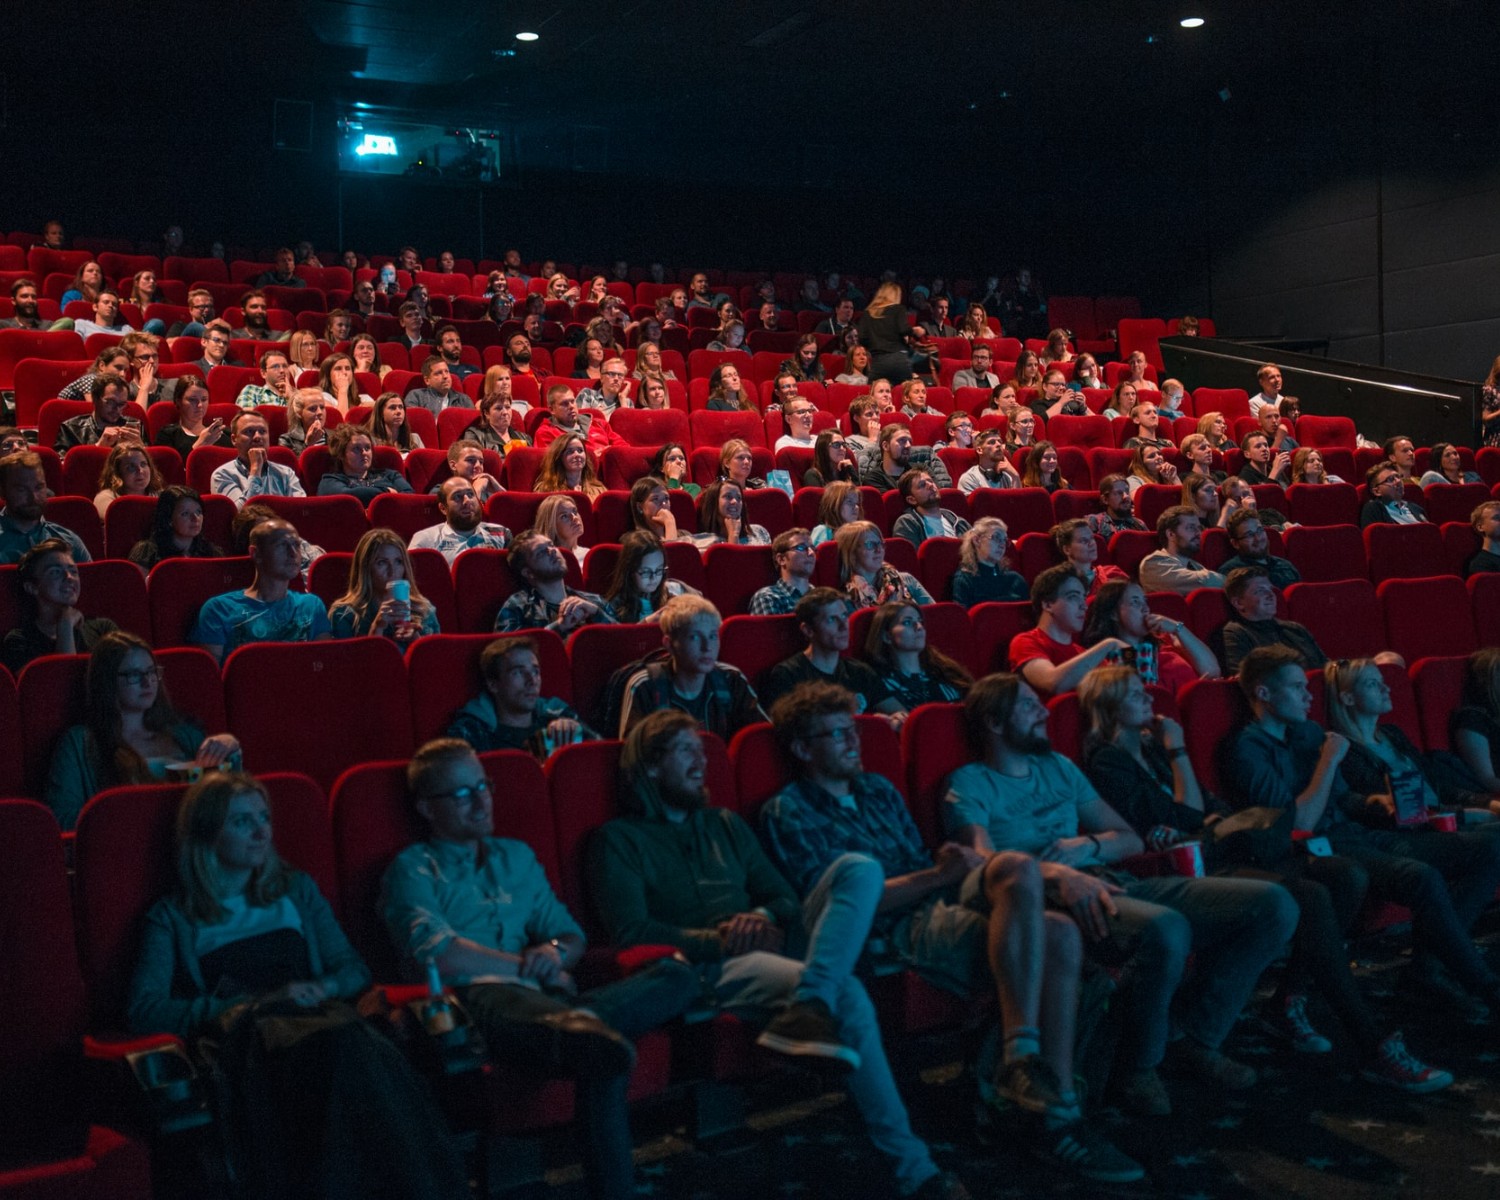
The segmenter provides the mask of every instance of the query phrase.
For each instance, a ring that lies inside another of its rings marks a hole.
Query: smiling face
[[[731,483],[727,483],[719,490],[718,501],[718,509],[720,517],[724,519],[738,521],[742,519],[743,513],[743,497],[740,487]]]
[[[576,482],[580,481],[587,465],[587,453],[585,445],[580,439],[571,438],[562,454],[561,463],[563,471],[569,482]]]
[[[80,576],[71,554],[64,552],[55,552],[46,555],[35,570],[35,581],[24,585],[27,591],[33,595],[41,608],[63,609],[75,606],[81,594]]]

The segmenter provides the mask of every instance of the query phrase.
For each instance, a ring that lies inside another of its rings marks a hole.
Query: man
[[[401,326],[401,333],[395,340],[409,352],[419,349],[424,351],[428,350],[425,331],[426,318],[420,306],[410,299],[400,305],[397,315]]]
[[[48,330],[51,326],[51,322],[39,317],[39,292],[36,284],[30,278],[20,278],[13,283],[10,292],[13,305],[13,315],[0,321],[0,329],[22,329],[38,331]]]
[[[267,495],[303,497],[305,493],[298,475],[292,468],[276,464],[268,459],[269,428],[266,418],[251,410],[240,410],[231,421],[229,430],[237,457],[215,469],[211,476],[211,492],[229,497],[239,507],[252,497]]]
[[[204,603],[188,641],[204,648],[221,663],[237,647],[254,642],[304,642],[331,638],[331,629],[324,602],[313,593],[290,590],[290,584],[301,575],[301,539],[291,523],[280,519],[260,523],[249,534],[249,553],[255,572],[251,585],[245,590],[220,594]]]
[[[1268,438],[1273,454],[1282,454],[1293,455],[1300,445],[1292,435],[1289,426],[1282,421],[1282,416],[1279,406],[1263,405],[1257,416],[1261,432]]]
[[[538,345],[548,341],[546,323],[543,312],[528,311],[522,322],[522,332],[530,345]]]
[[[404,246],[398,254],[397,265],[400,270],[413,274],[423,268],[419,252],[412,246]]]
[[[524,333],[518,333],[511,336],[506,343],[506,360],[513,374],[532,374],[532,356],[531,342]]]
[[[831,587],[812,588],[797,603],[795,611],[802,636],[808,641],[805,649],[775,665],[765,674],[759,694],[765,708],[803,683],[816,682],[836,685],[853,695],[857,711],[885,714],[893,728],[898,731],[907,713],[899,699],[893,696],[872,667],[857,658],[846,657],[850,642],[849,611],[844,595]]]
[[[474,409],[475,405],[472,399],[460,389],[453,386],[453,379],[448,362],[442,355],[429,355],[423,362],[421,368],[424,386],[410,391],[405,398],[407,408],[424,408],[436,418],[446,408]]]
[[[188,319],[175,321],[166,333],[169,338],[182,336],[202,338],[209,322],[214,319],[215,310],[212,292],[202,289],[191,289],[187,295]]]
[[[293,392],[292,373],[289,360],[284,350],[268,349],[261,353],[260,366],[263,379],[262,384],[247,384],[236,397],[236,404],[242,409],[251,409],[261,405],[289,406]]]
[[[800,395],[798,377],[790,371],[782,371],[776,375],[773,381],[773,389],[771,403],[781,407],[785,416],[786,409],[794,403]]]
[[[1260,409],[1266,405],[1273,405],[1279,409],[1283,398],[1280,390],[1283,382],[1279,367],[1272,363],[1268,363],[1261,366],[1256,373],[1260,389],[1259,393],[1250,397],[1249,405],[1252,416],[1258,416]]]
[[[543,697],[540,660],[535,641],[523,636],[496,640],[485,647],[480,659],[482,692],[458,710],[448,727],[447,736],[465,741],[478,753],[504,749],[524,750],[544,760],[558,747],[585,740],[597,740],[599,735],[586,726],[571,705],[556,697]]]
[[[835,338],[834,345],[842,345],[844,336],[854,325],[855,305],[851,299],[844,298],[837,301],[832,316],[818,323],[814,331],[819,334],[830,335]]]
[[[176,381],[163,381],[158,375],[161,340],[154,333],[132,332],[121,339],[120,346],[130,358],[127,373],[129,399],[144,409],[159,401],[170,401],[175,393]]]
[[[1351,791],[1339,769],[1350,745],[1343,735],[1326,731],[1308,718],[1312,697],[1304,670],[1294,651],[1275,646],[1253,649],[1237,670],[1241,687],[1254,717],[1231,741],[1223,781],[1234,807],[1259,806],[1294,810],[1294,829],[1324,839],[1325,848],[1356,862],[1368,876],[1370,896],[1412,909],[1413,959],[1402,983],[1409,989],[1477,1018],[1500,1006],[1500,981],[1471,942],[1469,930],[1500,884],[1500,843],[1484,834],[1416,835],[1389,827],[1396,807],[1392,794],[1366,796]]]
[[[123,335],[133,331],[131,326],[120,319],[120,299],[114,288],[102,287],[97,294],[93,306],[93,319],[74,319],[73,329],[83,340],[96,333]]]
[[[930,472],[920,468],[912,468],[902,474],[896,487],[907,507],[896,519],[892,527],[893,536],[903,538],[918,547],[929,537],[962,537],[972,525],[969,521],[950,510],[941,507],[939,489]]]
[[[0,498],[5,504],[0,513],[0,564],[17,563],[25,552],[43,541],[58,539],[69,545],[74,562],[90,562],[90,555],[78,534],[44,518],[45,504],[51,493],[47,485],[42,459],[33,451],[21,451],[0,457]]]
[[[498,479],[485,470],[484,449],[478,443],[467,440],[459,440],[450,445],[446,455],[451,475],[468,480],[476,491],[477,497],[481,505],[486,504],[490,497],[505,490]],[[440,482],[431,489],[432,493],[440,493],[442,486]]]
[[[885,879],[871,934],[888,956],[959,995],[998,994],[1004,1048],[991,1077],[982,1080],[1000,1098],[1041,1118],[1043,1156],[1096,1182],[1132,1182],[1145,1173],[1085,1123],[1074,1084],[1073,1058],[1081,950],[1078,926],[1064,913],[1047,911],[1038,863],[1025,854],[1006,852],[989,855],[950,841],[929,855],[898,789],[883,777],[863,771],[853,696],[845,688],[809,682],[779,700],[771,712],[779,748],[795,778],[761,809],[761,824],[771,855],[799,895],[807,896],[841,855],[860,854],[878,862]]]
[[[1182,382],[1174,378],[1169,378],[1162,381],[1158,404],[1160,417],[1174,421],[1184,415],[1183,410],[1186,393]]]
[[[773,333],[784,332],[781,324],[779,311],[773,299],[761,304],[758,311],[761,329],[767,332]]]
[[[806,277],[803,282],[795,304],[795,311],[799,313],[804,312],[811,312],[828,313],[831,307],[822,301],[819,286],[816,278]]]
[[[946,296],[937,296],[931,300],[928,309],[928,314],[921,322],[927,334],[931,337],[958,337],[957,328],[948,320],[950,301]]]
[[[775,582],[758,590],[752,595],[748,609],[751,615],[780,615],[794,612],[800,600],[810,591],[815,562],[814,549],[810,541],[809,531],[799,526],[779,533],[772,541],[773,560],[779,574]]]
[[[143,442],[141,425],[138,420],[123,416],[128,400],[128,385],[123,376],[110,371],[101,371],[93,379],[89,391],[93,412],[69,418],[61,423],[53,447],[60,456],[77,445],[95,445],[110,447],[125,441]]]
[[[202,337],[203,355],[194,364],[205,378],[215,368],[222,365],[237,366],[244,365],[229,355],[231,345],[232,331],[227,322],[212,318],[207,324]]]
[[[1174,591],[1184,595],[1199,587],[1223,587],[1223,574],[1208,569],[1194,559],[1201,549],[1201,520],[1196,510],[1186,506],[1170,506],[1157,520],[1157,531],[1160,548],[1145,557],[1140,564],[1139,576],[1141,585],[1146,591]]]
[[[302,288],[306,286],[306,281],[295,274],[296,256],[292,249],[282,246],[275,252],[273,268],[264,272],[253,281],[256,288],[271,286],[293,288]]]
[[[1299,569],[1287,559],[1271,555],[1269,551],[1269,539],[1258,512],[1252,509],[1238,509],[1229,517],[1226,527],[1229,540],[1236,553],[1220,565],[1219,571],[1226,579],[1235,570],[1242,567],[1256,566],[1265,571],[1273,587],[1280,591],[1301,579]]]
[[[877,442],[865,452],[861,459],[861,483],[884,491],[897,490],[901,476],[910,468],[920,466],[928,472],[940,488],[952,485],[945,466],[930,448],[915,449],[910,431],[904,424],[889,424],[881,427]]]
[[[1022,486],[1020,474],[1006,456],[1004,435],[1000,430],[992,428],[981,432],[974,443],[977,459],[976,463],[961,475],[957,483],[958,488],[967,495],[985,488],[1005,488]]]
[[[580,412],[578,401],[569,387],[564,384],[556,384],[549,388],[547,394],[548,419],[538,428],[534,436],[534,447],[544,449],[560,436],[567,434],[576,434],[583,437],[591,459],[597,464],[604,451],[613,445],[628,445],[627,441],[612,430],[607,420],[594,412]]]
[[[375,299],[376,293],[373,281],[367,279],[359,281],[355,284],[351,298],[354,313],[366,322],[379,312]]]
[[[646,663],[626,679],[618,735],[621,739],[652,712],[670,707],[687,713],[705,730],[728,742],[741,728],[766,719],[753,688],[737,668],[718,660],[721,618],[716,606],[698,594],[674,596],[663,609],[659,621],[668,655],[664,661]]]
[[[1241,443],[1241,449],[1245,460],[1237,476],[1247,484],[1253,486],[1272,483],[1284,486],[1290,481],[1290,456],[1287,452],[1273,453],[1269,439],[1263,431],[1255,430],[1246,434]]]
[[[476,548],[505,549],[511,542],[510,530],[503,525],[484,522],[482,518],[483,506],[472,480],[456,474],[443,481],[438,490],[438,507],[444,519],[441,523],[415,532],[409,544],[410,549],[434,549],[440,552],[450,564],[465,550]]]
[[[1054,369],[1046,372],[1043,378],[1040,396],[1027,405],[1040,420],[1048,421],[1059,415],[1087,415],[1089,410],[1081,395],[1068,388],[1066,376],[1062,371]]]
[[[687,309],[715,307],[716,298],[709,288],[706,273],[698,272],[691,276]]]
[[[1118,638],[1106,638],[1086,649],[1078,641],[1084,627],[1087,608],[1086,584],[1070,563],[1059,563],[1040,572],[1031,585],[1031,604],[1036,626],[1013,637],[1008,649],[1010,669],[1038,692],[1048,696],[1074,690],[1085,674],[1125,648],[1126,643]]]
[[[513,278],[528,282],[530,278],[523,270],[522,258],[517,248],[506,249],[503,260],[505,277]]]
[[[1393,464],[1400,473],[1402,484],[1416,480],[1415,463],[1416,458],[1414,444],[1410,438],[1404,435],[1397,435],[1387,439],[1381,447],[1386,460]]]
[[[61,221],[51,220],[45,223],[43,231],[43,240],[40,244],[43,248],[54,250],[66,250],[67,242],[64,225]]]
[[[913,1134],[882,1047],[873,1008],[854,971],[884,886],[879,865],[861,855],[844,855],[829,869],[802,906],[766,857],[749,825],[728,808],[711,805],[705,784],[706,756],[696,724],[684,713],[669,710],[652,713],[631,732],[620,757],[620,816],[599,829],[589,846],[588,880],[613,945],[666,944],[677,947],[696,967],[716,1004],[753,1020],[776,1010],[758,1039],[765,1047],[849,1071],[847,1086],[877,1148],[890,1160],[899,1190],[906,1196],[960,1200],[969,1194],[958,1181],[940,1175],[925,1145]]]
[[[1360,528],[1379,523],[1416,524],[1428,522],[1425,511],[1420,505],[1405,499],[1404,484],[1399,467],[1393,461],[1385,461],[1368,469],[1366,476],[1367,489],[1370,497],[1360,509]]]
[[[1500,572],[1500,502],[1486,501],[1477,506],[1471,514],[1471,525],[1481,540],[1481,549],[1467,560],[1464,570],[1465,578],[1480,573]]]
[[[561,550],[545,535],[529,530],[519,535],[510,548],[507,565],[518,588],[500,607],[495,627],[497,632],[507,633],[536,628],[548,628],[564,637],[583,625],[591,623],[616,623],[616,617],[605,600],[596,594],[574,589],[566,584],[566,560]]]
[[[1169,437],[1162,437],[1160,430],[1161,411],[1153,399],[1140,399],[1133,405],[1128,414],[1130,420],[1138,432],[1124,443],[1124,448],[1133,450],[1139,446],[1152,446],[1162,449],[1172,448],[1175,444]]]
[[[430,966],[454,988],[496,1062],[541,1078],[560,1075],[575,1080],[587,1191],[592,1200],[627,1200],[635,1191],[626,1093],[635,1054],[631,1040],[682,1013],[696,998],[698,979],[685,962],[664,958],[620,981],[579,995],[570,973],[584,953],[585,935],[553,891],[534,852],[521,841],[493,837],[493,796],[489,779],[473,750],[461,740],[439,739],[420,747],[407,769],[407,787],[416,810],[428,824],[427,839],[406,848],[392,862],[383,879],[380,912],[410,980],[423,980]]]
[[[290,339],[290,331],[276,331],[270,327],[268,319],[269,303],[265,295],[256,289],[245,293],[240,300],[243,325],[233,331],[233,338],[263,341],[286,341]]]
[[[1103,507],[1102,511],[1090,514],[1085,518],[1090,528],[1106,545],[1116,532],[1123,530],[1146,531],[1146,524],[1134,515],[1133,500],[1128,481],[1122,474],[1107,474],[1099,482],[1098,493]]]
[[[970,366],[959,370],[954,375],[952,385],[954,390],[967,387],[977,387],[991,390],[999,385],[1000,379],[992,370],[993,354],[991,347],[977,340],[971,348]]]
[[[631,386],[628,368],[623,358],[607,358],[601,365],[600,377],[597,386],[586,387],[577,394],[578,407],[601,410],[608,416],[619,408],[629,406]]]
[[[471,375],[481,373],[479,368],[461,360],[463,346],[461,336],[454,326],[445,324],[438,329],[436,335],[436,342],[439,353],[448,367],[451,377],[459,383]]]
[[[1327,658],[1308,629],[1301,624],[1277,618],[1277,590],[1265,568],[1257,565],[1235,567],[1227,573],[1224,588],[1225,597],[1238,618],[1228,621],[1211,640],[1227,674],[1238,671],[1242,662],[1255,648],[1277,646],[1290,650],[1305,670],[1319,670],[1326,664]]]

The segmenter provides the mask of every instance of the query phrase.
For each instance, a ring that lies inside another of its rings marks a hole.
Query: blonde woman
[[[392,530],[380,528],[367,531],[360,539],[353,554],[346,593],[328,607],[333,638],[387,636],[406,648],[420,637],[440,632],[435,607],[418,589],[405,543]]]
[[[868,349],[872,359],[868,372],[870,380],[885,379],[897,386],[912,377],[911,357],[908,348],[908,340],[911,333],[900,287],[892,281],[881,284],[856,324],[860,344]]]
[[[840,582],[845,590],[847,602],[855,609],[893,602],[920,605],[932,604],[933,598],[913,575],[897,570],[885,561],[885,541],[878,527],[872,521],[850,521],[839,528],[834,539],[839,548]]]

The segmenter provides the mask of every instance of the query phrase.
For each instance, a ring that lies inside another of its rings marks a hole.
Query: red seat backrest
[[[24,744],[16,683],[8,670],[0,670],[0,796],[20,795],[24,787],[23,763],[24,759]]]
[[[354,495],[341,495],[290,497],[270,495],[256,498],[293,525],[302,538],[329,551],[353,551],[360,539],[371,527],[363,505]]]
[[[560,636],[549,630],[534,630],[519,634],[442,634],[419,639],[408,652],[406,662],[414,743],[418,745],[444,734],[459,708],[484,691],[479,658],[491,643],[524,636],[536,643],[542,672],[542,695],[572,701],[572,682],[566,651]]]
[[[1478,647],[1467,591],[1463,582],[1454,575],[1426,578],[1385,580],[1375,588],[1384,614],[1385,636],[1382,647],[1395,650],[1408,662],[1435,656],[1467,655]]]
[[[189,644],[188,638],[200,610],[207,600],[222,593],[242,590],[250,585],[254,577],[253,565],[248,557],[227,557],[218,559],[181,558],[164,560],[154,567],[147,579],[147,594],[151,610],[152,642],[158,649]]]
[[[973,760],[965,728],[963,706],[959,703],[935,703],[920,706],[910,714],[901,731],[901,747],[905,770],[907,803],[913,818],[927,845],[935,847],[947,839],[941,811],[946,779],[955,769]]]
[[[1461,705],[1467,660],[1465,656],[1425,658],[1410,665],[1409,672],[1419,717],[1423,740],[1428,750],[1450,750],[1449,715]]]
[[[1350,524],[1300,525],[1285,530],[1286,555],[1298,569],[1304,581],[1317,582],[1367,578],[1368,570],[1364,542],[1357,526]]]
[[[996,517],[1005,522],[1010,540],[1014,543],[1027,533],[1046,533],[1057,520],[1051,496],[1043,488],[982,488],[970,494],[969,501],[971,518],[977,520],[983,517]]]
[[[1008,651],[1011,640],[1018,634],[1033,627],[1035,623],[1029,601],[986,602],[973,606],[968,614],[973,634],[973,662],[979,676],[1008,669]]]
[[[794,613],[774,615],[737,614],[726,617],[720,631],[720,659],[739,668],[755,687],[763,674],[778,663],[802,651],[806,642]]]
[[[1221,754],[1236,732],[1250,720],[1251,713],[1236,679],[1207,679],[1193,682],[1179,696],[1187,748],[1200,782],[1205,789],[1223,795],[1223,789],[1219,773]]]
[[[1289,517],[1302,525],[1344,525],[1357,526],[1360,504],[1356,488],[1350,483],[1319,484],[1293,484],[1285,490]]]
[[[452,565],[453,583],[458,612],[458,626],[451,632],[472,633],[493,632],[500,606],[516,588],[507,565],[507,551],[488,548],[477,548],[464,551],[457,556]]]
[[[1368,656],[1383,648],[1385,634],[1374,586],[1362,578],[1327,582],[1307,582],[1290,585],[1284,592],[1288,618],[1307,627],[1328,658],[1347,658]]]
[[[1369,566],[1370,579],[1377,584],[1387,579],[1440,574],[1445,570],[1447,562],[1439,526],[1428,523],[1409,525],[1380,523],[1367,526],[1362,530]]]

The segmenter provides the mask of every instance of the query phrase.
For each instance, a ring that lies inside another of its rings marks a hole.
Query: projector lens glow
[[[394,137],[385,135],[366,134],[361,144],[355,148],[355,154],[362,157],[371,155],[396,156],[398,152],[396,141]]]
[[[1206,23],[1203,17],[1187,17],[1180,21],[1181,27],[1192,29],[1201,27]]]
[[[521,32],[516,34],[516,40],[524,42],[533,42],[539,40],[539,35],[534,32]]]

